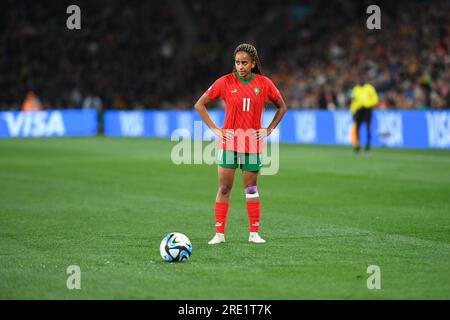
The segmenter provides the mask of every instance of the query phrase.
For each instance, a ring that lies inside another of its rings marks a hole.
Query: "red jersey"
[[[223,125],[223,129],[232,129],[235,135],[234,142],[223,143],[218,141],[220,149],[249,153],[257,153],[262,151],[263,145],[263,140],[256,140],[251,133],[261,128],[261,117],[265,101],[270,101],[274,102],[280,99],[281,95],[271,80],[264,76],[257,74],[252,74],[248,80],[243,80],[238,73],[230,73],[216,80],[212,86],[205,93],[211,100],[220,99],[224,100],[226,108],[225,111],[225,121]]]

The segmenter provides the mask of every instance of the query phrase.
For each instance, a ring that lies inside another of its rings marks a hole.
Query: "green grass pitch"
[[[57,139],[0,139],[0,299],[450,299],[450,152],[442,150],[417,150],[375,149],[370,156],[354,156],[349,147],[281,145],[280,172],[276,175],[259,177],[262,214],[260,233],[268,242],[263,245],[248,244],[247,218],[240,171],[236,172],[227,225],[227,243],[211,247],[207,243],[214,233],[213,206],[217,188],[217,176],[215,165],[174,165],[169,158],[174,142],[158,139],[61,138]],[[193,254],[187,263],[165,264],[159,254],[159,244],[165,234],[174,231],[185,233],[193,242]],[[381,271],[381,290],[369,290],[366,286],[368,265],[378,265]],[[81,290],[68,290],[66,268],[77,264],[81,270]]]

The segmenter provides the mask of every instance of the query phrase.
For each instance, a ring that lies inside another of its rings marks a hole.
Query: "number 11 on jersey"
[[[248,112],[250,108],[250,98],[243,98],[243,111],[246,112],[244,111]]]

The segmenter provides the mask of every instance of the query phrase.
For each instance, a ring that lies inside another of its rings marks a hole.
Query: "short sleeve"
[[[268,100],[274,102],[278,101],[281,97],[281,94],[273,83],[269,78],[265,78],[267,79],[267,96]]]
[[[222,95],[224,83],[224,77],[217,79],[207,90],[205,93],[211,100],[214,100],[222,98]]]

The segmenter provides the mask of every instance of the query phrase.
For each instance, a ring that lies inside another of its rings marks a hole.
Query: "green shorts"
[[[225,150],[219,149],[218,152],[217,162],[219,166],[231,169],[235,169],[239,168],[244,171],[259,171],[262,166],[261,159],[261,155],[258,153],[239,153],[235,151],[229,150]]]

